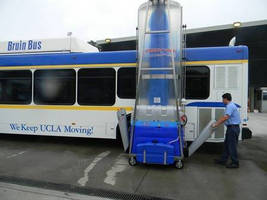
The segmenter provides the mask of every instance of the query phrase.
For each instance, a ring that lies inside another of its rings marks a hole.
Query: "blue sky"
[[[136,35],[135,28],[137,25],[137,12],[139,5],[146,1],[142,0],[0,0],[0,41],[9,40],[29,39],[65,37],[68,31],[73,32],[73,36],[87,40],[97,40],[107,38],[111,38],[131,36]],[[189,28],[194,28],[218,25],[233,23],[235,21],[239,21],[243,22],[267,19],[267,0],[180,0],[179,2],[183,7],[183,22]]]

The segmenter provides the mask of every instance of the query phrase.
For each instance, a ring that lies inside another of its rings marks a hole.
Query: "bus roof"
[[[87,64],[101,64],[124,63],[136,63],[136,51],[116,51],[112,52],[107,52],[85,53],[54,53],[40,54],[6,55],[0,55],[0,66],[25,66],[48,65],[64,65]],[[236,46],[232,47],[214,47],[192,48],[186,48],[185,53],[186,61],[201,61],[224,60],[241,60],[248,59],[248,48],[245,46]]]

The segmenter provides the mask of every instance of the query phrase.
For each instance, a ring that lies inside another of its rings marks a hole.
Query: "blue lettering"
[[[33,48],[32,45],[33,41],[31,40],[29,40],[28,43],[28,50],[31,50]]]
[[[19,45],[19,43],[15,43],[15,50],[19,50],[20,43]]]
[[[88,135],[88,136],[93,134],[93,127],[89,128],[75,127],[73,127],[69,125],[70,126],[64,126],[64,132],[71,133],[77,133],[84,134]]]
[[[12,41],[9,41],[8,44],[8,51],[11,51],[12,49]]]
[[[27,131],[26,124],[21,124],[21,130],[26,131]]]
[[[38,129],[38,127],[36,126],[28,126],[25,124],[21,124],[21,131],[24,131],[36,133],[36,132]]]
[[[20,130],[20,126],[17,124],[10,124],[11,130],[18,130],[16,131]]]
[[[41,49],[42,48],[41,43],[41,41],[39,41],[38,44],[38,49]]]
[[[45,124],[41,125],[40,124],[40,128],[42,132],[61,132],[61,130],[60,126],[48,125],[43,125]]]
[[[9,41],[8,44],[7,49],[8,51],[12,51],[16,50],[14,51],[25,50],[38,50],[36,49],[40,50],[42,47],[42,43],[41,41],[37,41],[29,40],[27,44],[27,42],[24,42],[20,40],[19,42],[15,42]]]
[[[84,127],[80,126],[78,127],[74,127],[70,125],[61,126],[59,125],[40,124],[38,128],[38,126],[30,126],[24,123],[21,124],[13,123],[8,124],[10,125],[11,130],[15,131],[19,131],[35,133],[39,130],[42,132],[55,133],[59,133],[63,131],[66,133],[75,134],[73,133],[82,134],[89,136],[93,134],[93,131],[94,127]]]
[[[22,45],[22,50],[26,50],[26,42],[23,42]]]
[[[45,125],[40,125],[40,130],[43,132],[45,132]]]
[[[33,50],[37,49],[37,42],[33,42]]]

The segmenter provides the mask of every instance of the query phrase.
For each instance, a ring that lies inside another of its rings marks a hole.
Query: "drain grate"
[[[25,178],[21,178],[9,176],[0,176],[0,182],[4,182],[13,184],[24,185],[22,186],[38,187],[44,189],[48,189],[61,191],[66,192],[76,193],[99,197],[110,198],[110,199],[131,200],[169,200],[169,199],[150,196],[138,194],[134,194],[115,191],[111,190],[107,190],[89,187],[82,187],[69,184],[65,184],[34,180]]]

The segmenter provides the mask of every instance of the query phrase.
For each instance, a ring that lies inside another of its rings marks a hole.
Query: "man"
[[[220,124],[224,123],[227,127],[226,134],[224,142],[224,150],[222,155],[220,159],[216,159],[215,162],[217,164],[226,165],[227,168],[238,168],[239,164],[237,152],[237,148],[238,138],[240,130],[239,124],[241,123],[240,119],[240,115],[237,106],[232,102],[232,98],[230,93],[226,93],[222,95],[223,101],[223,102],[226,106],[224,116],[222,117],[215,123],[211,126],[214,128],[218,127]],[[232,162],[228,165],[227,162],[230,155]]]

